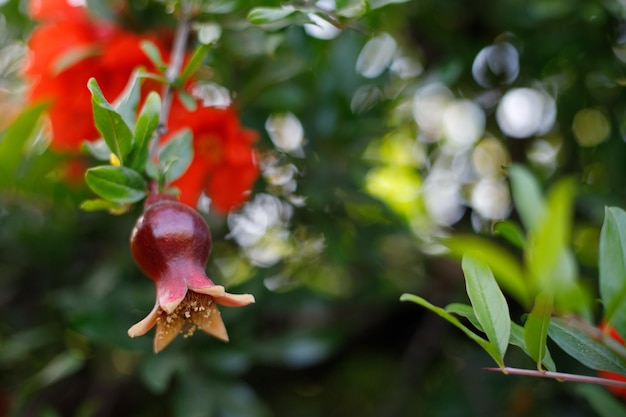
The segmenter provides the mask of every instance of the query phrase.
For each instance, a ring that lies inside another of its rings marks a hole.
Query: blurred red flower
[[[30,81],[27,96],[29,102],[47,101],[51,103],[49,111],[52,133],[51,148],[61,151],[77,151],[84,140],[96,140],[99,135],[93,123],[90,94],[87,88],[87,81],[92,77],[96,78],[105,96],[115,98],[122,92],[134,68],[142,66],[153,70],[153,66],[140,47],[141,40],[150,39],[163,51],[167,50],[156,37],[141,36],[120,29],[110,22],[93,20],[85,7],[72,7],[64,0],[38,0],[30,2],[29,9],[32,17],[41,20],[32,33],[29,41],[30,55],[25,67],[25,76]]]
[[[625,344],[625,339],[612,327],[608,327],[604,324],[601,324],[600,328],[609,335],[609,336],[623,345]],[[598,376],[608,379],[624,382],[626,382],[626,376],[619,374],[607,371],[598,371]],[[607,386],[607,387],[614,395],[619,396],[626,399],[626,388]]]
[[[243,128],[233,107],[225,108],[199,107],[194,111],[189,111],[177,102],[170,113],[169,130],[173,133],[185,127],[190,128],[193,134],[194,159],[185,174],[171,185],[179,188],[181,201],[195,208],[202,191],[211,198],[212,206],[221,213],[225,213],[243,204],[248,198],[249,191],[260,173],[253,145],[258,136],[256,131]]]

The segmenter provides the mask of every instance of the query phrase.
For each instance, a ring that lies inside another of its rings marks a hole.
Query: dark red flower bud
[[[224,287],[216,285],[206,276],[205,268],[211,247],[211,239],[209,227],[201,216],[193,209],[175,200],[173,196],[166,194],[154,194],[147,198],[143,213],[136,223],[130,238],[131,252],[138,266],[156,283],[157,293],[155,306],[148,316],[127,331],[131,337],[143,335],[156,324],[157,330],[154,342],[154,352],[162,351],[180,332],[186,337],[192,335],[197,328],[222,340],[228,341],[227,332],[215,303],[234,307],[247,305],[254,302],[254,297],[249,294],[236,295],[225,292]]]

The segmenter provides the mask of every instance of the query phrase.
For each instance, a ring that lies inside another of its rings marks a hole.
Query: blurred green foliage
[[[483,372],[480,368],[492,365],[488,356],[437,317],[398,300],[401,293],[418,293],[438,306],[465,299],[460,265],[440,255],[439,236],[463,232],[448,245],[475,245],[469,234],[490,232],[490,221],[477,221],[469,208],[452,224],[436,224],[421,191],[442,148],[438,142],[416,141],[421,132],[410,107],[417,90],[437,81],[446,84],[454,100],[469,99],[484,104],[485,136],[495,136],[513,160],[531,169],[546,189],[566,176],[580,185],[572,216],[571,243],[584,288],[597,288],[598,243],[605,205],[624,206],[626,185],[626,146],[623,139],[626,118],[624,44],[626,9],[619,1],[497,1],[417,0],[373,8],[362,16],[343,18],[344,29],[331,41],[313,37],[299,25],[260,27],[245,20],[252,7],[280,7],[277,1],[203,1],[202,24],[219,24],[222,36],[203,62],[213,81],[233,91],[245,125],[261,131],[260,148],[268,166],[248,207],[228,219],[209,213],[215,246],[208,269],[209,277],[235,291],[255,293],[257,304],[242,309],[222,311],[232,341],[227,345],[203,335],[178,340],[156,357],[151,353],[151,338],[128,339],[125,331],[153,306],[154,288],[133,263],[126,243],[138,208],[120,216],[78,210],[81,202],[92,196],[81,183],[68,185],[59,171],[68,157],[47,151],[38,134],[42,107],[26,109],[10,127],[8,116],[21,110],[19,65],[8,65],[25,57],[24,43],[34,25],[25,15],[26,1],[8,0],[0,5],[0,105],[8,111],[0,113],[0,370],[0,416],[58,416],[364,416],[595,416],[620,407],[590,389]],[[504,134],[496,118],[496,105],[509,89],[536,87],[552,96],[556,106],[555,124],[548,131],[518,140]],[[473,64],[481,49],[506,41],[519,52],[519,74],[513,81],[482,86],[473,75]],[[125,25],[139,31],[157,24],[175,25],[177,19],[167,12],[174,1],[129,1]],[[266,131],[268,116],[288,112],[295,116],[305,131],[301,154],[281,149]],[[396,69],[358,64],[364,45],[386,32],[395,42]],[[582,109],[597,109],[609,127],[607,136],[591,146],[572,122]],[[276,216],[254,244],[246,246],[233,230],[245,219],[258,220],[259,207]],[[519,291],[517,270],[496,267],[499,259],[492,259],[494,274],[508,274],[511,315],[525,311],[529,296]],[[486,235],[481,244],[494,245],[517,264],[510,240]],[[559,368],[586,372],[555,347],[550,351]],[[506,364],[532,368],[533,363],[519,351],[510,351]],[[109,1],[89,0],[90,7],[101,16],[114,17]],[[533,227],[523,207],[511,215],[529,229]],[[516,200],[533,203],[533,191],[527,191]],[[463,207],[473,207],[462,182]],[[554,152],[547,160],[538,149]],[[503,234],[524,236],[514,228]],[[336,2],[347,7],[365,2]],[[294,2],[295,6],[310,7],[310,2]]]

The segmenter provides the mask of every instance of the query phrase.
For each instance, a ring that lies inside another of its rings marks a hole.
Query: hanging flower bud
[[[251,294],[228,294],[222,286],[216,285],[206,276],[205,269],[211,247],[211,239],[209,227],[201,216],[193,209],[175,200],[173,196],[165,194],[154,194],[147,198],[143,213],[136,223],[131,235],[130,242],[132,255],[141,270],[156,283],[157,290],[155,307],[143,320],[131,327],[128,331],[130,337],[140,336],[146,333],[156,324],[157,329],[154,341],[154,352],[160,352],[180,333],[187,337],[199,329],[224,341],[228,341],[227,332],[216,304],[234,307],[247,305],[255,301]]]

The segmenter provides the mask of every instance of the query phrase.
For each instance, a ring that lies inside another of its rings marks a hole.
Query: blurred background
[[[226,216],[204,212],[213,232],[214,247],[208,266],[209,277],[230,291],[254,293],[257,303],[241,309],[221,309],[231,340],[227,345],[204,334],[178,339],[159,355],[153,355],[151,335],[131,340],[125,332],[153,307],[155,286],[135,266],[126,243],[140,209],[117,216],[79,210],[80,202],[92,196],[80,179],[68,181],[73,158],[50,150],[39,129],[11,123],[24,107],[25,84],[21,74],[30,33],[37,24],[28,17],[26,0],[0,0],[0,220],[0,416],[172,416],[177,417],[334,416],[596,416],[600,412],[576,385],[485,372],[491,358],[448,323],[419,307],[398,301],[401,293],[417,293],[437,305],[467,300],[459,262],[447,256],[439,239],[459,233],[489,234],[494,221],[516,216],[504,167],[513,162],[526,165],[546,188],[560,178],[573,177],[579,185],[572,243],[583,279],[595,288],[598,238],[605,205],[623,206],[626,189],[626,3],[617,0],[501,0],[326,1],[293,3],[311,20],[255,25],[245,19],[252,7],[282,5],[271,1],[218,0],[201,2],[206,9],[193,35],[219,38],[204,63],[211,75],[200,91],[210,102],[234,101],[244,126],[258,130],[261,175],[247,204]],[[126,2],[132,29],[175,24],[171,1],[133,0]],[[118,1],[89,0],[92,13],[111,19]],[[553,354],[559,370],[586,372],[555,348]],[[507,355],[508,365],[533,368],[533,362],[513,349]],[[348,16],[336,27],[327,22],[343,9],[368,6],[363,12]],[[24,146],[12,146],[7,139],[24,134]],[[519,318],[523,310],[512,302],[513,317]]]

